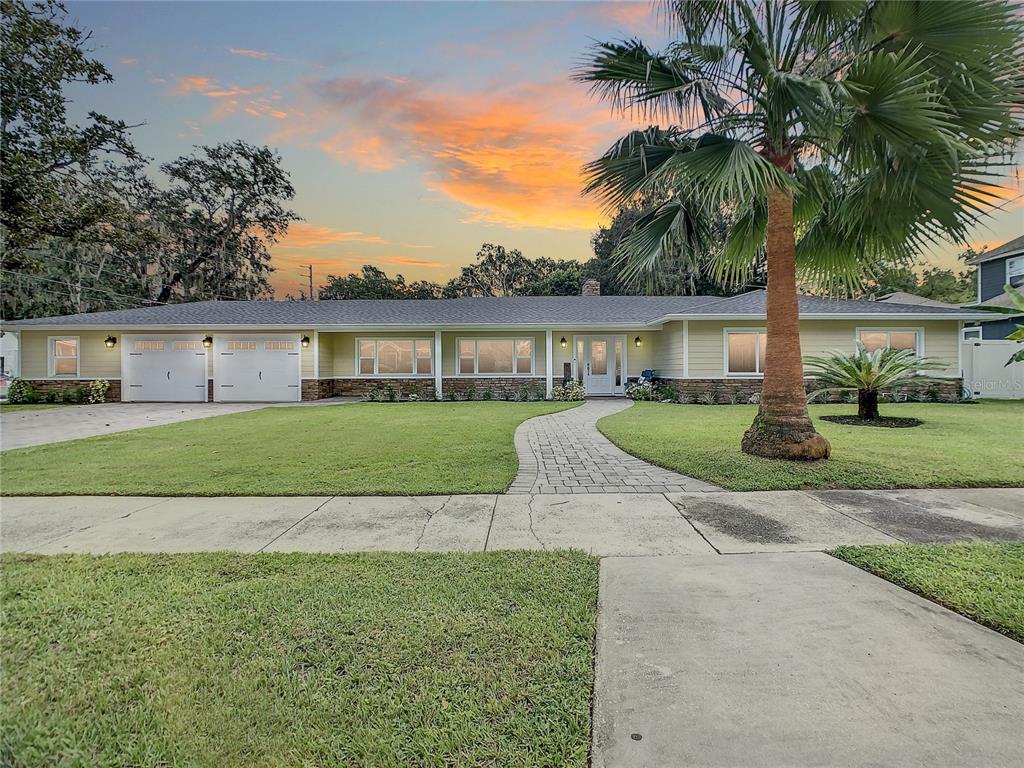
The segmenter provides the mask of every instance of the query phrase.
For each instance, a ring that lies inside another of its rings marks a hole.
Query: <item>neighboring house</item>
[[[579,379],[591,395],[623,395],[626,384],[648,370],[690,396],[713,389],[722,394],[746,397],[758,390],[766,363],[765,293],[759,290],[734,297],[637,297],[586,295],[566,297],[466,298],[446,300],[240,301],[198,302],[10,322],[4,329],[21,333],[21,375],[42,390],[101,378],[111,381],[109,398],[130,401],[283,401],[364,394],[376,387],[430,398],[490,388],[495,398],[526,389],[547,392],[567,379]],[[986,314],[959,309],[801,296],[800,300],[802,348],[806,355],[853,349],[858,340],[870,349],[887,346],[905,348],[946,362],[944,390],[958,394],[961,383],[960,328]]]
[[[980,305],[1005,309],[1016,309],[1005,289],[1006,284],[1019,288],[1024,285],[1024,234],[966,263],[977,266],[977,300],[972,306]],[[1013,332],[1022,315],[1018,312],[990,314],[991,319],[964,330],[965,339],[1003,340]]]

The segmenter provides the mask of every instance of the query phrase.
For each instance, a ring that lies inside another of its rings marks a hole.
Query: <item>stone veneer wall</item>
[[[739,402],[746,402],[753,394],[760,394],[762,386],[762,379],[678,379],[660,378],[655,380],[672,388],[678,396],[685,397],[687,401],[693,401],[696,397],[709,392],[718,392],[719,402],[729,402],[734,399]],[[949,401],[958,399],[963,387],[962,378],[950,378],[909,387],[902,387],[898,390],[904,394],[916,391],[923,394],[931,390],[937,391],[939,399]],[[814,380],[805,380],[805,389],[809,393],[819,388]]]
[[[25,379],[24,381],[31,386],[39,396],[41,401],[45,401],[45,395],[49,392],[55,392],[68,391],[80,386],[86,388],[95,380],[73,380]],[[106,402],[115,402],[121,400],[121,382],[117,380],[109,380],[109,385],[106,395]],[[94,379],[97,381],[102,379]]]
[[[306,379],[302,381],[302,400],[310,400],[335,396],[354,397],[366,397],[373,389],[386,390],[388,386],[392,386],[400,398],[406,398],[411,394],[416,394],[421,400],[435,399],[435,379],[431,378],[362,378]],[[491,388],[494,399],[503,399],[508,394],[517,394],[523,386],[528,387],[532,394],[536,387],[545,388],[545,377],[485,377],[475,378],[447,377],[442,379],[442,388],[446,398],[453,391],[464,397],[470,387],[475,388],[479,399],[485,389]]]

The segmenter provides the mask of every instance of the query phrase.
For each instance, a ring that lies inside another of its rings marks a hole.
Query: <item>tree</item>
[[[92,85],[112,82],[112,77],[102,64],[88,55],[89,34],[65,24],[66,10],[62,4],[53,0],[29,3],[18,0],[2,0],[2,39],[0,45],[0,161],[0,217],[5,237],[5,267],[20,266],[24,251],[47,237],[65,236],[102,241],[125,213],[105,177],[104,162],[114,157],[137,158],[126,124],[90,110],[84,126],[68,122],[68,100],[63,87],[74,82]]]
[[[267,147],[256,147],[241,140],[199,148],[193,154],[160,166],[170,181],[169,188],[158,193],[153,202],[153,214],[162,235],[158,259],[160,284],[154,299],[164,303],[176,297],[186,300],[217,298],[254,299],[273,295],[267,279],[271,271],[269,248],[286,233],[289,223],[301,218],[283,205],[295,195],[289,175],[281,166],[281,157]]]
[[[638,221],[657,207],[654,202],[629,203],[616,211],[609,225],[600,227],[591,240],[595,257],[586,264],[588,275],[600,281],[603,295],[632,295],[636,294],[664,296],[685,295],[731,296],[754,285],[764,285],[764,266],[762,257],[746,276],[743,285],[736,285],[716,278],[713,266],[713,253],[724,245],[727,228],[726,216],[722,215],[716,217],[711,252],[690,255],[670,245],[660,259],[658,269],[630,280],[624,279],[622,272],[623,264],[618,246],[632,231]]]
[[[440,285],[427,281],[419,281],[407,284],[403,275],[398,274],[393,278],[388,277],[384,271],[372,265],[364,265],[359,273],[351,273],[346,276],[328,275],[326,284],[319,289],[318,298],[322,300],[343,299],[430,299],[439,297],[442,289]]]
[[[462,268],[460,274],[448,282],[443,291],[444,298],[483,296],[571,295],[579,294],[583,275],[583,265],[576,261],[545,258],[530,260],[517,249],[508,250],[504,246],[486,243],[480,248],[473,263]],[[568,288],[574,278],[580,278],[570,293]]]
[[[902,387],[935,379],[920,374],[926,370],[943,370],[947,365],[942,361],[918,358],[913,350],[879,349],[869,352],[858,342],[856,352],[849,354],[837,351],[827,356],[807,356],[806,361],[806,371],[821,387],[810,396],[833,392],[856,391],[858,399],[858,418],[865,420],[879,420],[878,401],[880,392],[887,389],[895,391]]]
[[[812,460],[828,457],[831,446],[814,428],[807,411],[800,348],[797,279],[828,288],[856,288],[865,273],[884,261],[909,262],[916,248],[944,237],[965,243],[969,229],[996,200],[984,183],[1000,158],[1008,158],[1021,130],[1024,80],[1021,76],[1022,24],[1011,3],[995,0],[949,3],[901,2],[817,2],[805,0],[667,1],[662,7],[675,41],[658,53],[636,40],[600,43],[576,77],[625,110],[674,121],[675,125],[631,132],[590,165],[587,193],[600,195],[611,210],[653,193],[664,201],[640,219],[618,247],[628,274],[654,271],[672,247],[692,258],[707,248],[713,213],[729,209],[732,223],[726,245],[717,259],[718,274],[734,278],[745,271],[762,248],[767,254],[767,364],[758,414],[742,440],[743,451],[764,457]]]

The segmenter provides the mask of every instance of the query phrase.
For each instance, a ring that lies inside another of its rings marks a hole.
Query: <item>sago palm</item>
[[[858,342],[855,353],[850,354],[838,351],[826,356],[809,356],[805,358],[805,371],[821,386],[809,397],[828,392],[856,392],[858,400],[858,417],[865,420],[879,419],[878,404],[879,393],[886,390],[897,391],[901,388],[935,380],[922,372],[929,370],[941,370],[947,367],[944,362],[918,358],[915,352],[910,350],[880,349],[868,351]]]
[[[896,2],[785,0],[680,0],[662,3],[660,11],[676,41],[658,53],[638,41],[600,43],[576,76],[620,109],[671,124],[629,133],[589,166],[589,191],[613,208],[638,198],[655,196],[663,202],[636,225],[617,247],[627,277],[657,269],[663,252],[698,254],[709,247],[711,215],[724,210],[733,224],[717,265],[720,275],[739,279],[763,248],[767,253],[767,363],[759,412],[743,440],[744,451],[773,458],[814,459],[827,457],[831,447],[814,429],[807,413],[800,351],[797,282],[835,287],[851,286],[882,261],[909,260],[922,247],[943,238],[965,241],[970,226],[996,201],[991,183],[999,165],[1008,165],[1020,131],[1024,92],[1022,19],[1002,0],[947,2]]]

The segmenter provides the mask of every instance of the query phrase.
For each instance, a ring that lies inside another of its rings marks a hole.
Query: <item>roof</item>
[[[213,301],[182,303],[111,311],[11,321],[5,325],[15,328],[170,328],[277,327],[310,328],[408,327],[527,326],[563,327],[568,326],[649,326],[675,319],[700,318],[765,317],[765,290],[757,290],[729,298],[702,296],[649,297],[637,296],[496,297],[426,300],[237,301]],[[800,296],[800,313],[806,317],[948,317],[952,319],[972,319],[978,312],[946,308]]]
[[[1024,252],[1024,235],[1021,235],[999,246],[994,249],[966,262],[968,265],[974,265],[1019,254]]]
[[[898,291],[884,295],[876,299],[877,302],[916,305],[935,307],[957,307],[958,305],[948,303],[915,295],[910,293]]]
[[[995,307],[1003,309],[1017,310],[1018,308],[1009,294],[1005,292],[982,302],[973,302],[969,305],[965,305],[971,308],[982,307]],[[1005,318],[1008,313],[999,313],[998,317]]]

